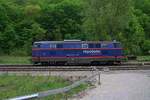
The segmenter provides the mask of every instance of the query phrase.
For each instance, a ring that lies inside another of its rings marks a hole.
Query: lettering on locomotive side
[[[101,54],[101,50],[83,50],[83,53],[89,54],[92,53],[97,53]]]

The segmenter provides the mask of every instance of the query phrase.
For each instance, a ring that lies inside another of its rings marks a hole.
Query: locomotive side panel
[[[40,63],[44,62],[51,63],[51,62],[58,63],[56,62],[72,63],[76,64],[89,63],[87,64],[94,62],[112,62],[119,61],[119,62],[124,60],[125,58],[125,56],[123,56],[123,49],[117,44],[112,43],[114,42],[104,43],[106,42],[98,43],[91,43],[93,42],[87,43],[89,42],[84,43],[80,42],[76,43],[72,42],[58,43],[52,42],[54,43],[48,43],[46,42],[39,46],[34,46],[34,48],[32,50],[32,61],[35,62],[40,62]]]
[[[59,62],[57,61],[64,61],[68,63],[89,63],[93,61],[115,61],[117,57],[118,61],[121,57],[122,60],[123,57],[121,53],[122,49],[108,49],[110,50],[104,49],[77,49],[67,50],[61,49],[63,50],[56,50],[58,49],[53,50],[49,49],[50,50],[36,50],[39,51],[41,55],[40,56],[40,62],[46,62],[44,61],[48,62],[53,61]],[[117,53],[117,54],[115,53],[116,51]]]

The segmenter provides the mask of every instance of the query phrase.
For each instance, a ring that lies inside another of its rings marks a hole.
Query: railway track
[[[91,66],[38,66],[27,64],[29,65],[0,65],[0,70],[1,72],[6,71],[15,71],[13,72],[18,71],[91,71],[93,70]],[[96,68],[102,71],[103,70],[150,70],[150,63],[134,63],[130,64],[132,63],[128,64],[130,63],[124,63],[126,64],[119,65],[105,66],[107,65],[101,66],[96,66]]]

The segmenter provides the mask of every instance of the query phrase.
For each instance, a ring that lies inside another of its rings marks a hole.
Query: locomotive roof
[[[121,42],[113,41],[38,41],[36,42],[33,43],[119,43]]]

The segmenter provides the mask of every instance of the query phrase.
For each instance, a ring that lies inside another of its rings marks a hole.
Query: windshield
[[[114,43],[114,48],[121,48],[121,43]]]
[[[34,43],[33,46],[33,48],[40,48],[40,43]]]

